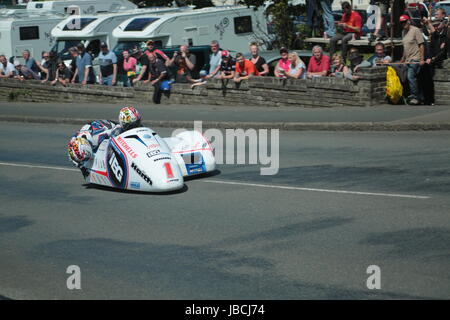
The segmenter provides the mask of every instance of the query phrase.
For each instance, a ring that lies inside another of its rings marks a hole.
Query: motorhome
[[[15,59],[21,57],[23,50],[28,49],[33,57],[40,57],[42,51],[48,51],[55,45],[55,40],[51,35],[51,31],[58,23],[69,15],[75,12],[86,12],[90,11],[95,13],[105,11],[110,11],[137,8],[134,4],[125,0],[71,0],[69,1],[48,1],[28,2],[26,9],[0,9],[0,54],[3,54],[9,58]]]
[[[130,10],[137,9],[137,6],[133,3],[127,0],[76,0],[74,1],[60,0],[54,1],[37,1],[28,2],[26,8],[28,10],[34,10],[49,11],[67,14],[90,14],[112,12],[118,12],[124,10]]]
[[[57,40],[52,50],[56,51],[63,60],[70,60],[68,49],[75,46],[80,42],[84,44],[88,52],[95,57],[100,53],[100,42],[106,42],[111,49],[118,43],[112,35],[112,31],[122,22],[130,18],[142,15],[143,13],[150,14],[154,16],[160,16],[172,12],[179,12],[188,10],[192,10],[192,7],[171,7],[169,8],[156,8],[140,9],[111,14],[85,15],[73,15],[63,20],[52,29],[51,35]]]
[[[9,10],[0,10],[0,53],[8,57],[21,57],[23,50],[28,49],[32,56],[40,56],[41,52],[45,50],[49,50],[54,44],[54,40],[51,36],[50,32],[53,27],[65,17],[63,14],[57,14],[44,11],[42,12],[30,11],[23,9],[13,9]]]
[[[243,6],[224,6],[220,7],[206,8],[184,12],[171,13],[159,16],[149,14],[131,18],[125,21],[113,30],[112,34],[118,42],[114,50],[117,54],[125,49],[130,49],[137,45],[143,47],[146,40],[154,40],[157,46],[164,47],[178,46],[184,44],[191,46],[201,46],[208,45],[213,40],[217,40],[223,48],[233,51],[247,52],[250,41],[257,41],[264,50],[268,40],[267,23],[263,8],[256,9]]]

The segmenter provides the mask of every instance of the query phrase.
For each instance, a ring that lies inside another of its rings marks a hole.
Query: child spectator
[[[222,50],[222,60],[219,71],[219,75],[215,78],[220,79],[233,79],[235,75],[236,65],[236,63],[232,58],[230,54],[227,50]]]
[[[124,50],[123,53],[123,69],[125,74],[124,85],[125,87],[132,86],[133,82],[133,80],[136,76],[136,66],[137,62],[136,58],[132,57],[129,52],[128,50]]]

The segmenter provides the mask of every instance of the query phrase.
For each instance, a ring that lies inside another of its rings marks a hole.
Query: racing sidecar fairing
[[[184,185],[184,177],[206,173],[215,170],[215,161],[212,149],[209,142],[199,131],[185,131],[173,137],[162,139],[152,128],[140,127],[125,132],[115,137],[102,141],[92,160],[85,166],[91,171],[87,179],[90,183],[122,189],[149,192],[166,192],[181,189]]]

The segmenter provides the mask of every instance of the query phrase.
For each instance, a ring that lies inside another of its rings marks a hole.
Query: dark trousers
[[[342,56],[344,60],[344,62],[346,61],[348,46],[348,42],[353,39],[353,33],[349,33],[343,34],[337,33],[334,37],[330,39],[330,59],[336,51],[337,44],[340,39],[342,42]]]
[[[161,102],[162,91],[160,87],[161,83],[160,82],[162,81],[158,81],[157,83],[153,85],[154,89],[153,98],[153,102],[156,104],[160,104]]]

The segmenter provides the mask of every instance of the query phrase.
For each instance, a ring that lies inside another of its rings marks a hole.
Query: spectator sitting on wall
[[[74,76],[72,80],[74,83],[74,79],[77,75],[80,83],[84,85],[89,84],[95,84],[96,80],[92,64],[92,57],[85,49],[84,44],[80,43],[77,45],[78,55],[76,62],[77,67]]]
[[[351,4],[347,1],[343,1],[341,5],[344,13],[340,22],[337,23],[337,25],[343,28],[343,33],[337,33],[330,41],[330,55],[333,55],[336,51],[336,47],[339,40],[341,40],[342,50],[342,55],[345,62],[347,55],[348,42],[355,39],[359,39],[361,37],[362,23],[362,19],[360,15],[357,11],[352,10]]]
[[[213,40],[210,45],[211,52],[209,58],[209,68],[207,78],[211,78],[218,74],[220,67],[221,62],[222,50],[220,50],[220,46],[218,42],[219,41]]]
[[[5,55],[0,55],[0,78],[10,78],[14,77],[15,73],[15,69],[13,64],[8,61]]]
[[[15,76],[15,78],[22,80],[21,81],[34,79],[35,80],[40,80],[40,79],[39,75],[27,67],[21,64],[20,61],[16,60],[14,62],[14,66],[16,71]]]
[[[359,68],[364,67],[375,67],[375,66],[384,64],[392,62],[392,58],[385,53],[385,45],[381,42],[380,42],[375,45],[374,51],[375,49],[375,54],[370,57],[366,60],[355,66],[354,71],[356,72]],[[350,55],[352,53],[352,49],[351,51]]]
[[[156,58],[155,54],[148,55],[149,65],[149,77],[152,84],[154,88],[153,101],[156,104],[160,104],[161,98],[161,82],[168,79],[168,70],[163,61]]]
[[[37,74],[41,71],[40,70],[34,58],[32,58],[29,50],[24,50],[22,54],[22,56],[25,62],[25,66],[29,69],[30,69]]]
[[[264,76],[268,74],[269,72],[269,68],[267,63],[265,59],[259,55],[259,50],[258,45],[256,42],[252,42],[250,46],[250,51],[253,57],[249,60],[255,65],[255,67],[259,74],[259,76]]]
[[[259,75],[253,63],[249,60],[245,59],[242,53],[237,53],[236,56],[236,67],[235,72],[234,81],[238,86],[244,80],[246,80],[255,75]]]
[[[328,56],[323,54],[323,52],[322,47],[321,47],[317,45],[313,47],[312,51],[313,55],[310,60],[308,66],[307,78],[311,79],[314,77],[326,76],[328,73],[330,66],[330,60]]]
[[[229,79],[233,79],[235,76],[236,65],[236,61],[234,61],[230,54],[227,50],[222,50],[222,61],[220,66],[219,73],[216,78],[219,79],[225,79],[223,80]]]
[[[136,76],[132,81],[133,84],[138,83],[136,82],[142,81],[146,83],[150,82],[149,75],[150,77],[149,70],[149,63],[150,63],[147,55],[143,53],[139,46],[135,46],[133,50],[133,57],[137,60],[136,69]]]
[[[128,50],[124,50],[122,54],[123,54],[123,69],[125,73],[124,86],[127,87],[133,84],[133,80],[136,76],[136,66],[137,62],[136,58],[132,57],[129,52]]]
[[[332,60],[331,71],[330,76],[332,77],[349,79],[354,81],[355,80],[359,79],[359,77],[355,75],[352,75],[352,71],[349,67],[345,65],[343,58],[341,55],[337,53],[333,55]]]
[[[284,69],[280,69],[280,73],[286,77],[288,78],[301,79],[306,79],[306,67],[304,63],[300,58],[296,52],[291,52],[293,53],[289,53],[288,58],[290,62],[290,66],[288,72],[285,72]]]
[[[155,54],[157,59],[159,59],[161,60],[167,65],[170,59],[169,58],[164,52],[159,49],[158,50],[155,46],[155,42],[153,40],[149,40],[146,42],[147,48],[144,52],[149,58],[150,53],[151,54]]]
[[[54,80],[50,83],[55,86],[58,82],[65,86],[70,83],[71,80],[73,75],[71,71],[65,64],[63,61],[59,61],[57,65],[56,76],[55,80]]]
[[[175,82],[181,83],[192,82],[192,74],[195,68],[196,64],[196,59],[195,55],[190,53],[187,45],[181,45],[179,51],[174,53],[172,58],[165,64],[169,67],[174,66],[176,67],[176,75]]]
[[[274,74],[276,77],[285,78],[285,73],[289,72],[290,64],[290,60],[288,59],[289,53],[289,51],[285,48],[283,47],[279,50],[281,57],[277,63],[274,70]]]
[[[117,69],[118,71],[117,62],[117,56],[113,51],[109,50],[107,44],[103,41],[100,46],[101,51],[98,57],[99,63],[100,64],[99,83],[105,85],[110,86],[114,86],[117,81]]]
[[[191,80],[193,81],[193,85],[192,83],[191,88],[193,88],[199,86],[205,85],[207,84],[207,80],[206,75],[207,77],[207,72],[205,70],[201,70],[199,73],[200,78],[199,79]]]

